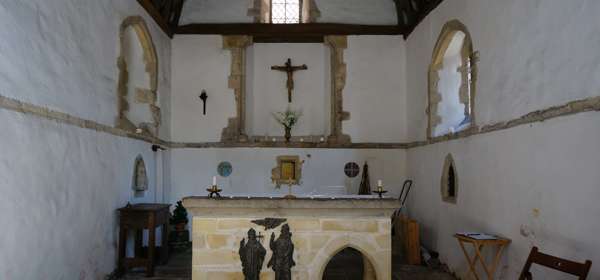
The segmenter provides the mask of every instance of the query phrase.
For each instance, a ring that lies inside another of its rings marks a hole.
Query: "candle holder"
[[[296,197],[296,196],[292,194],[292,189],[293,183],[292,185],[292,180],[289,180],[287,181],[288,185],[288,194],[285,196],[283,197],[286,199],[295,199]]]
[[[206,189],[209,193],[209,198],[214,198],[216,195],[216,198],[221,198],[220,191],[221,193],[222,189],[219,189],[217,185],[214,185]]]
[[[383,186],[378,186],[376,191],[373,191],[373,192],[378,194],[378,195],[381,200],[383,198],[383,194],[387,193],[388,191],[383,189]]]

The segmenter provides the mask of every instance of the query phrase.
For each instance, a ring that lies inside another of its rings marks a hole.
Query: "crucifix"
[[[306,64],[304,64],[300,66],[292,66],[291,58],[288,58],[288,59],[284,66],[272,66],[271,69],[274,70],[285,72],[287,73],[287,81],[286,85],[288,90],[288,102],[291,103],[292,101],[292,92],[294,88],[293,72],[301,70],[307,70],[308,68]]]

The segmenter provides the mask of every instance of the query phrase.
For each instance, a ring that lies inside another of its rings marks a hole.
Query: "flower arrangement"
[[[283,112],[277,112],[272,114],[276,121],[287,129],[291,129],[294,125],[296,125],[299,119],[302,115],[302,111],[294,111],[289,107]]]
[[[291,138],[291,130],[293,126],[297,124],[299,119],[302,115],[302,111],[294,111],[289,107],[283,112],[278,112],[272,113],[273,116],[278,123],[282,125],[285,129],[285,136],[286,142],[289,142]]]

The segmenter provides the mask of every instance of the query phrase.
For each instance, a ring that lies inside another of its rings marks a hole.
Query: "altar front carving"
[[[317,199],[303,198],[291,200],[279,198],[225,198],[216,200],[203,197],[188,197],[182,201],[193,216],[193,279],[245,279],[240,253],[241,240],[247,241],[249,232],[252,228],[256,234],[256,238],[264,248],[274,248],[271,240],[277,235],[279,241],[288,228],[293,246],[293,253],[290,266],[292,279],[321,280],[325,269],[332,257],[345,248],[352,248],[361,252],[365,261],[365,279],[391,279],[391,215],[398,205],[397,200],[391,199],[321,198]],[[260,274],[260,279],[275,279],[275,271],[264,261]],[[271,260],[273,256],[273,249],[267,249],[265,260]]]

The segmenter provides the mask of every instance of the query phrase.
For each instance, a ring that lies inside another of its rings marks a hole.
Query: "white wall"
[[[350,120],[342,122],[344,133],[350,135],[353,142],[404,142],[408,139],[406,132],[408,122],[405,116],[406,105],[406,45],[401,36],[349,36],[348,41],[348,48],[345,52],[345,61],[347,65],[347,79],[343,94],[344,110],[350,112]]]
[[[171,115],[171,140],[179,142],[218,142],[221,138],[222,129],[228,125],[228,119],[236,116],[236,105],[233,90],[228,88],[228,78],[230,74],[231,55],[229,50],[222,50],[222,36],[184,36],[176,35],[172,41],[172,92],[171,105],[173,109]],[[207,105],[207,115],[202,115],[202,101],[198,98],[204,88],[208,93]]]
[[[187,0],[184,4],[180,21],[181,25],[197,23],[252,23],[255,19],[248,15],[248,9],[252,7],[254,0]]]
[[[316,21],[327,23],[368,24],[379,25],[393,25],[397,24],[396,8],[393,0],[317,0],[316,4],[321,13],[321,17]],[[205,23],[252,23],[254,18],[248,15],[248,9],[253,6],[253,0],[187,0],[184,6],[180,24]]]
[[[282,136],[284,131],[281,125],[275,121],[272,113],[285,111],[288,106],[292,109],[303,113],[298,124],[292,129],[292,135],[329,135],[330,113],[331,80],[330,75],[330,49],[323,44],[314,43],[310,44],[255,44],[248,48],[247,54],[246,107],[246,127],[248,135],[266,136]],[[271,70],[274,65],[283,66],[288,58],[292,58],[292,66],[298,66],[304,64],[308,65],[308,70],[301,70],[294,72],[294,89],[292,93],[292,103],[288,103],[287,76],[286,72]]]
[[[408,150],[408,175],[417,182],[410,199],[410,212],[423,225],[423,243],[440,252],[443,259],[462,276],[466,275],[467,265],[452,234],[457,231],[476,230],[500,234],[514,240],[503,257],[501,279],[515,279],[533,245],[548,253],[581,261],[589,259],[596,263],[600,261],[599,244],[595,234],[600,228],[597,217],[600,211],[597,205],[599,153],[597,142],[599,136],[597,112],[591,112],[448,142]],[[429,15],[408,38],[407,45],[408,118],[410,125],[408,134],[412,140],[422,140],[426,138],[427,71],[435,43],[444,23],[455,18],[464,23],[471,33],[475,49],[480,51],[479,71],[475,101],[475,123],[480,126],[513,119],[532,111],[566,103],[570,101],[598,95],[600,68],[600,58],[595,47],[600,43],[596,14],[600,11],[600,3],[592,1],[499,1],[447,0]],[[450,152],[454,155],[459,183],[457,205],[441,202],[440,183],[444,158]],[[592,267],[591,280],[600,277],[600,267]],[[559,276],[540,274],[542,279],[564,279]]]
[[[117,224],[116,208],[124,206],[126,202],[155,201],[156,173],[156,161],[148,143],[80,128],[0,109],[0,128],[4,150],[0,155],[0,209],[4,213],[2,237],[0,241],[0,279],[100,279],[114,270],[116,262]],[[159,95],[161,107],[168,107],[163,113],[163,120],[168,120],[170,61],[170,41],[136,1],[44,1],[40,0],[24,1],[0,0],[0,94],[9,97],[108,125],[113,125],[117,116],[117,85],[118,73],[116,65],[119,47],[118,37],[120,22],[128,15],[143,15],[148,23],[159,57]],[[138,154],[143,155],[148,172],[150,188],[144,198],[134,199],[131,188],[134,160]],[[160,134],[168,136],[168,128],[163,127]]]
[[[516,279],[532,246],[538,246],[541,251],[566,258],[581,261],[589,259],[596,263],[600,262],[600,243],[598,239],[600,207],[597,201],[600,196],[598,167],[600,163],[598,140],[600,136],[599,117],[598,112],[591,112],[501,131],[409,150],[407,154],[408,175],[416,181],[408,202],[411,215],[419,221],[422,227],[422,241],[424,245],[440,252],[442,260],[461,276],[466,275],[468,266],[457,243],[452,234],[459,231],[481,231],[501,235],[513,239],[500,266],[503,276],[499,279]],[[457,205],[442,202],[440,187],[444,159],[449,152],[453,154],[458,178]],[[589,279],[597,279],[600,275],[600,267],[593,267]],[[539,274],[539,279],[566,279]],[[521,231],[531,231],[530,236],[525,236]],[[534,213],[539,209],[539,217]]]
[[[317,6],[321,13],[321,17],[316,21],[327,23],[367,24],[378,25],[393,25],[397,24],[397,18],[396,7],[393,0],[371,0],[367,1],[361,0],[315,0]]]
[[[476,123],[480,125],[510,120],[533,111],[565,103],[569,101],[597,95],[600,87],[600,58],[596,48],[600,43],[600,31],[596,23],[597,14],[600,9],[600,2],[580,0],[566,2],[557,0],[541,1],[529,1],[509,0],[503,1],[447,0],[432,12],[411,34],[407,41],[407,64],[410,68],[407,75],[409,97],[407,111],[410,122],[409,134],[413,140],[423,140],[426,136],[427,121],[425,111],[427,104],[427,71],[436,41],[444,24],[451,19],[457,19],[466,25],[471,34],[475,50],[480,51],[480,60],[477,64],[479,75],[475,108]]]
[[[173,177],[170,201],[174,202],[186,196],[193,196],[206,195],[206,187],[211,184],[211,176],[218,176],[217,171],[218,164],[223,161],[228,161],[232,164],[233,174],[227,178],[218,177],[218,184],[223,187],[223,195],[243,194],[248,195],[261,195],[265,196],[281,194],[287,194],[287,186],[283,186],[281,190],[276,190],[271,180],[271,171],[276,165],[276,157],[282,155],[298,155],[305,161],[302,171],[302,185],[294,188],[294,194],[319,194],[329,186],[344,186],[348,189],[348,193],[357,194],[362,174],[362,166],[366,160],[369,164],[369,171],[372,189],[376,186],[376,180],[381,178],[390,191],[390,195],[397,196],[405,177],[405,158],[406,152],[402,150],[358,150],[336,149],[292,149],[235,148],[231,149],[171,149],[172,163],[171,170]],[[344,173],[344,165],[352,160],[361,166],[361,175],[353,179],[348,179]]]
[[[406,89],[405,70],[405,44],[399,36],[350,36],[345,56],[348,72],[347,82],[344,91],[344,110],[350,112],[351,118],[343,123],[344,132],[350,135],[354,142],[400,142],[406,140],[406,121],[404,113]],[[230,72],[231,57],[230,52],[222,49],[222,40],[220,36],[175,36],[173,42],[172,99],[171,139],[178,142],[213,142],[220,141],[222,129],[227,126],[227,119],[235,116],[235,102],[233,90],[229,89],[227,79]],[[255,70],[248,74],[248,86],[254,87],[254,95],[263,93],[267,90],[273,94],[279,94],[281,105],[283,109],[287,104],[285,92],[279,92],[285,85],[285,76],[273,71],[265,66],[282,64],[286,58],[298,56],[293,62],[299,65],[308,61],[309,70],[296,72],[296,81],[295,100],[306,102],[305,107],[318,106],[320,101],[303,99],[302,91],[312,83],[316,91],[324,87],[322,77],[315,77],[313,72],[322,73],[327,67],[320,68],[321,61],[312,57],[303,57],[310,52],[314,52],[314,44],[301,44],[289,45],[269,44],[265,47],[257,45],[270,53],[260,52],[249,56],[254,59]],[[281,109],[275,104],[261,104],[259,100],[254,100],[255,108],[248,106],[249,110],[266,113]],[[203,88],[208,91],[207,116],[202,115],[202,103],[198,97]],[[254,130],[264,137],[264,128],[255,129],[265,119],[255,115]],[[323,57],[323,52],[319,49],[315,55],[329,61]],[[327,95],[323,89],[320,94],[324,99]],[[283,134],[272,127],[273,133]],[[283,47],[290,50],[286,52],[280,49]]]

